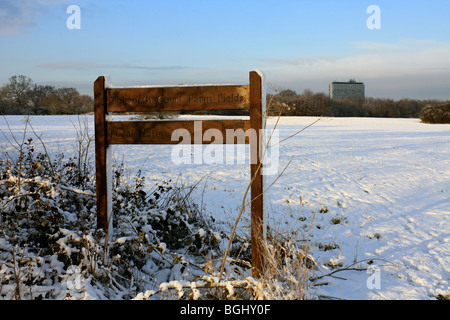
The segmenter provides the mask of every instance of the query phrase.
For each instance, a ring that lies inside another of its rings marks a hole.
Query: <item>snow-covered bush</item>
[[[265,275],[258,280],[251,277],[251,252],[250,239],[238,234],[233,238],[230,252],[223,267],[224,245],[228,240],[227,233],[218,229],[213,218],[203,213],[190,196],[197,186],[162,180],[148,191],[141,170],[130,176],[123,163],[113,166],[113,232],[109,237],[96,228],[96,210],[95,183],[85,145],[78,145],[77,156],[66,158],[62,153],[51,158],[39,137],[33,132],[38,139],[25,138],[25,132],[22,139],[14,139],[14,153],[3,153],[0,158],[0,299],[258,299],[300,299],[307,290],[309,267],[305,267],[311,259],[306,250],[292,241],[281,243],[274,236],[265,244],[267,261]],[[89,136],[79,135],[79,143],[91,143]]]
[[[29,138],[18,142],[15,154],[3,153],[0,162],[0,299],[116,298],[132,298],[140,290],[156,287],[183,271],[187,262],[184,255],[212,257],[222,237],[212,227],[212,220],[201,215],[197,207],[189,198],[189,187],[173,185],[170,181],[162,182],[149,191],[144,190],[144,179],[139,171],[132,179],[125,179],[123,163],[114,168],[114,233],[110,240],[106,241],[105,235],[96,230],[95,182],[87,170],[80,171],[81,165],[76,157],[67,159],[61,154],[52,159],[45,151],[38,152],[33,139]],[[77,287],[73,285],[73,279],[79,279]]]

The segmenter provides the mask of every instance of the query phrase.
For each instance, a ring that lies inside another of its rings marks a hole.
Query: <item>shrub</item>
[[[181,274],[189,266],[190,256],[213,256],[222,237],[213,228],[213,221],[203,215],[190,198],[192,187],[166,181],[156,184],[151,190],[146,190],[144,178],[139,170],[133,177],[126,177],[123,163],[113,168],[114,234],[108,243],[102,233],[96,230],[95,181],[87,163],[90,157],[83,157],[81,163],[77,156],[67,159],[61,154],[53,158],[45,151],[39,152],[32,138],[26,138],[26,131],[21,139],[13,138],[16,143],[14,154],[2,153],[0,160],[0,299],[79,299],[96,291],[99,299],[130,299],[139,291],[172,279],[182,278]],[[92,286],[101,290],[91,290]]]
[[[441,124],[450,123],[450,103],[442,103],[440,104],[428,105],[423,108],[421,112],[420,117],[421,121],[425,123],[430,123],[434,124],[441,123]]]

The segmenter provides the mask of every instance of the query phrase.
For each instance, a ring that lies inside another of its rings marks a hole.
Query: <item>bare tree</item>
[[[30,106],[30,93],[33,87],[32,79],[26,76],[22,75],[15,75],[9,78],[9,82],[3,86],[3,98],[8,105],[17,113],[26,113]]]
[[[93,100],[90,96],[86,95],[81,95],[76,89],[72,88],[61,88],[55,90],[52,94],[48,95],[44,100],[44,102],[48,108],[51,114],[81,114],[89,112],[93,110]]]

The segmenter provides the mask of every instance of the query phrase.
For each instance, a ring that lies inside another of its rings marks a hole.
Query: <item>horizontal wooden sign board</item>
[[[229,143],[236,144],[249,144],[251,131],[246,131],[251,128],[249,120],[218,120],[196,121],[119,121],[106,123],[107,137],[108,144],[177,144],[181,143],[190,144],[225,144]],[[209,131],[206,135],[205,132],[210,129],[217,129]],[[177,132],[174,132],[178,129],[182,129]]]
[[[250,104],[249,97],[249,85],[221,85],[217,86],[191,86],[169,87],[148,87],[126,88],[106,88],[106,112],[147,112],[164,110],[165,111],[183,111],[206,110],[220,110],[249,109]]]
[[[108,86],[106,76],[99,76],[94,84],[96,177],[97,224],[99,229],[103,229],[109,236],[112,232],[113,218],[111,151],[110,146],[114,144],[242,144],[249,144],[251,186],[250,190],[251,196],[251,236],[252,258],[252,277],[258,277],[263,273],[264,259],[263,245],[265,236],[264,200],[265,196],[262,161],[264,146],[265,100],[263,75],[257,71],[250,71],[248,85],[214,85],[169,87],[165,86],[132,87],[124,88]],[[235,110],[248,108],[250,120],[234,120],[180,121],[113,121],[107,113],[116,112],[124,112],[128,113],[162,111]],[[220,273],[223,273],[223,264]]]

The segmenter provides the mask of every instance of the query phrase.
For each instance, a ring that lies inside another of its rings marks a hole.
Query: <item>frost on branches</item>
[[[132,178],[126,176],[124,164],[114,166],[114,237],[107,243],[104,233],[96,230],[96,218],[95,185],[91,170],[81,170],[77,157],[66,159],[62,153],[53,159],[45,152],[38,152],[31,137],[18,143],[15,153],[3,153],[0,162],[0,299],[131,299],[148,290],[159,290],[160,284],[178,279],[191,281],[208,271],[205,261],[212,261],[217,255],[216,251],[223,236],[212,227],[212,218],[201,216],[199,210],[189,197],[190,188],[173,184],[169,181],[162,182],[150,190],[144,192],[144,179],[139,172]]]

